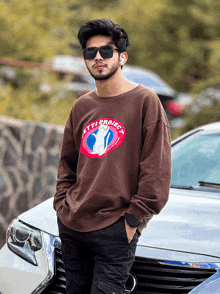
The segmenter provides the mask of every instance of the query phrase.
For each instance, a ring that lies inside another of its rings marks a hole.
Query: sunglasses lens
[[[102,46],[99,51],[100,51],[100,56],[101,54],[102,58],[111,58],[113,55],[113,47],[109,46]]]
[[[110,46],[103,46],[99,48],[93,47],[87,48],[83,50],[84,59],[90,59],[90,60],[95,58],[98,50],[99,50],[100,54],[102,58],[111,58],[113,56],[113,52],[114,48]]]
[[[97,53],[97,48],[93,47],[89,48],[84,49],[83,54],[85,59],[94,59]]]

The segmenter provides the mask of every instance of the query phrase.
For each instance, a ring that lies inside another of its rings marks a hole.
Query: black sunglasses
[[[84,59],[90,60],[95,58],[97,54],[97,51],[99,51],[102,58],[112,58],[113,56],[113,51],[116,50],[118,51],[118,49],[111,47],[113,46],[105,45],[107,46],[95,47],[89,47],[84,49],[83,52]]]

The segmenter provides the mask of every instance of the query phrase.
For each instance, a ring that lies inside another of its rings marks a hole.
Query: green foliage
[[[25,87],[16,89],[9,82],[4,86],[0,87],[0,115],[8,116],[13,117],[18,119],[40,121],[55,124],[64,125],[68,117],[73,104],[77,98],[75,94],[64,89],[61,84],[68,81],[58,81],[56,75],[52,73],[48,73],[44,72],[43,77],[40,70],[36,70],[33,76],[26,81]],[[38,90],[42,82],[47,82],[48,85],[53,85],[49,92],[44,92]]]
[[[156,28],[160,28],[160,34],[154,35],[153,28],[151,31],[151,40],[154,40],[154,44],[150,43],[149,51],[151,59],[156,60],[157,64],[151,68],[157,72],[175,88],[180,91],[187,92],[191,91],[197,82],[204,81],[217,74],[220,75],[220,72],[216,70],[216,67],[213,62],[213,57],[216,61],[217,56],[216,51],[219,47],[220,43],[219,33],[220,19],[219,21],[220,5],[214,1],[202,1],[190,0],[184,1],[174,0],[170,0],[166,9],[162,12],[161,17],[158,23],[154,22],[151,24]]]
[[[10,0],[6,1],[0,1],[0,23],[1,27],[0,44],[0,56],[7,57],[13,57],[17,59],[39,61],[50,59],[59,51],[66,54],[70,52],[68,44],[70,37],[70,33],[68,27],[68,18],[70,14],[67,6],[69,1],[55,0],[46,0],[48,1],[40,0],[36,1],[32,0],[23,1],[15,0]]]

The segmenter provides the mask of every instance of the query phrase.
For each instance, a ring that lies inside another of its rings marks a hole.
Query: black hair
[[[127,34],[123,28],[119,25],[115,23],[108,19],[97,19],[89,21],[87,23],[82,26],[81,27],[78,34],[78,38],[81,45],[82,49],[86,49],[86,41],[93,36],[99,35],[108,36],[112,37],[112,40],[120,53],[122,52],[126,52],[129,44],[129,42]]]

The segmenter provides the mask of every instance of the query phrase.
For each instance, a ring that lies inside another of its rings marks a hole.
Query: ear
[[[127,52],[124,52],[120,53],[120,60],[119,61],[121,66],[123,66],[126,62],[128,58],[128,56]]]

